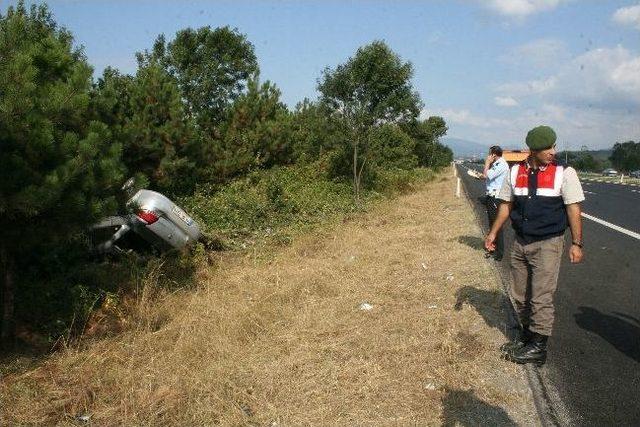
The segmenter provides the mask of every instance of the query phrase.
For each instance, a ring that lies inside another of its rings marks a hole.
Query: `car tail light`
[[[148,225],[152,224],[158,221],[159,217],[156,213],[150,210],[143,209],[139,211],[138,211],[136,215],[144,222]]]

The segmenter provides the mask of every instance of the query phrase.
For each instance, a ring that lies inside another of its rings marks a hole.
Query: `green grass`
[[[293,234],[325,222],[335,220],[354,213],[364,211],[375,202],[402,192],[410,191],[416,183],[428,181],[435,175],[433,171],[425,169],[386,171],[379,174],[372,188],[364,191],[359,204],[355,202],[351,182],[347,180],[332,180],[327,177],[319,163],[286,167],[253,172],[244,178],[235,181],[216,192],[201,191],[180,200],[180,204],[203,225],[206,232],[222,238],[226,243],[236,248],[243,248],[264,239],[287,242]]]

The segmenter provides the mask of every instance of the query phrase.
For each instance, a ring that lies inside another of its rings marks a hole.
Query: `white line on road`
[[[597,193],[585,190],[582,191],[586,194],[597,194]]]
[[[593,216],[587,214],[583,212],[581,215],[586,218],[617,231],[634,238],[640,240],[640,234],[629,230],[624,228],[608,222]]]

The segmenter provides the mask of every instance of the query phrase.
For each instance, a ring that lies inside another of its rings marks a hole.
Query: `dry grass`
[[[0,391],[0,421],[6,424],[77,425],[77,415],[89,415],[92,425],[431,425],[482,424],[491,425],[536,424],[531,397],[520,368],[500,360],[496,349],[502,341],[503,315],[497,279],[476,246],[480,235],[467,202],[452,197],[452,179],[443,178],[351,221],[297,240],[291,246],[270,252],[220,256],[214,266],[200,270],[199,290],[140,300],[138,328],[98,342],[84,350],[70,349],[57,355],[35,370],[3,379]],[[368,311],[358,309],[364,301],[374,306]]]

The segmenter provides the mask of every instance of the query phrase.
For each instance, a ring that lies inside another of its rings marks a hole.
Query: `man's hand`
[[[572,244],[569,251],[569,258],[571,263],[575,264],[580,263],[583,259],[583,252],[581,247]]]
[[[494,154],[490,154],[486,157],[485,162],[485,168],[489,167],[495,160],[497,156]]]
[[[491,252],[495,251],[496,247],[495,241],[496,239],[496,234],[491,232],[486,235],[484,246],[486,250],[490,252]]]

